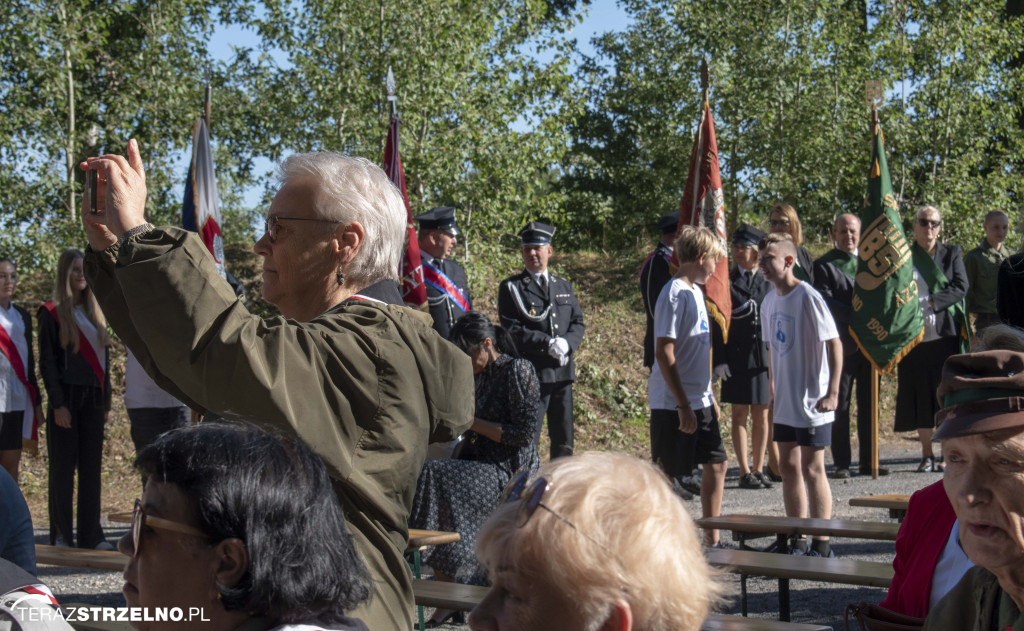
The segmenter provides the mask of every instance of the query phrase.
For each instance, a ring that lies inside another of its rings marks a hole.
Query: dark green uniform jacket
[[[974,567],[966,573],[960,581],[928,614],[923,631],[1024,631],[1024,617],[1010,596],[1000,586],[995,576],[990,572],[981,567]]]
[[[87,276],[109,322],[159,385],[197,409],[210,411],[229,419],[247,419],[294,432],[322,457],[333,480],[353,538],[375,581],[372,603],[352,613],[374,630],[410,629],[413,604],[410,571],[402,556],[407,540],[407,520],[428,443],[451,440],[469,427],[473,418],[473,377],[469,356],[435,334],[428,314],[373,300],[347,300],[306,323],[278,317],[265,320],[249,313],[214,268],[212,258],[196,234],[165,226],[129,238],[119,251],[89,252],[86,257]]]

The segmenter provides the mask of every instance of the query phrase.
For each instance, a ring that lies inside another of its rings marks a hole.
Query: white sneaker
[[[94,549],[100,551],[115,551],[115,547],[110,543],[105,540],[97,544]]]

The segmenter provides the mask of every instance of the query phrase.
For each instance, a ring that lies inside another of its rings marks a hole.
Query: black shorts
[[[0,450],[22,450],[22,428],[24,417],[24,410],[19,411],[0,413]]]
[[[690,475],[697,464],[715,464],[727,461],[727,456],[721,436],[718,419],[713,406],[694,411],[699,426],[693,435],[679,431],[679,417],[676,410],[655,409],[651,410],[651,440],[652,458],[656,463],[660,463],[667,476]]]
[[[774,423],[773,441],[778,443],[787,442],[795,442],[800,446],[826,447],[831,445],[832,428],[833,422],[809,428],[797,428],[786,424]]]

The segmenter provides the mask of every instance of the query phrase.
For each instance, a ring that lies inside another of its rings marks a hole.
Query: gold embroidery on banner
[[[861,240],[859,247],[859,256],[866,264],[867,270],[858,272],[856,279],[857,286],[861,289],[870,291],[876,289],[881,285],[905,263],[910,261],[911,251],[901,227],[893,223],[887,215],[882,214],[871,223]],[[888,204],[890,195],[883,203]]]

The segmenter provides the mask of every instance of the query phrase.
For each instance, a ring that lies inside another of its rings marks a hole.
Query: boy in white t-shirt
[[[831,445],[831,430],[837,405],[843,353],[835,324],[827,306],[818,292],[794,276],[797,251],[791,237],[785,234],[769,234],[760,244],[759,266],[764,276],[776,289],[764,298],[761,309],[762,337],[770,346],[769,376],[774,416],[774,440],[779,446],[786,516],[822,518],[831,518],[832,496],[825,470],[824,449]],[[792,553],[827,557],[834,556],[827,537],[814,538],[809,549],[806,540],[796,540]]]
[[[709,321],[703,294],[698,284],[703,283],[714,272],[717,262],[726,255],[724,247],[716,235],[707,228],[685,226],[673,245],[681,266],[676,274],[663,288],[658,298],[654,313],[655,361],[649,381],[649,403],[651,410],[651,442],[652,458],[673,481],[690,474],[696,464],[704,464],[700,493],[703,516],[720,515],[728,457],[718,428],[719,409],[711,389],[711,342]],[[704,530],[705,545],[719,547],[718,531]]]

